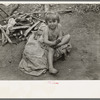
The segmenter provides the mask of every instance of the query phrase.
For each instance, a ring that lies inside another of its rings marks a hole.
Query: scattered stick
[[[5,37],[7,38],[8,42],[12,44],[12,41],[11,40],[5,32],[3,28],[2,27],[0,28]]]
[[[5,42],[1,45],[3,46],[7,44],[9,42],[7,41],[3,41]]]
[[[24,36],[27,36],[29,32],[41,22],[42,21],[39,21],[37,22],[30,27],[26,30]]]
[[[39,21],[45,22],[45,21],[39,18],[33,16],[33,18]]]
[[[69,9],[68,9],[67,10],[63,10],[53,11],[58,13],[65,12],[67,13],[68,11],[68,13],[73,11]],[[37,12],[33,12],[33,14],[38,13],[42,14],[43,13],[44,14],[49,12],[53,12],[51,11],[43,11],[39,12],[41,11],[35,11]]]
[[[49,11],[49,4],[45,4],[44,6],[45,10],[45,12]]]
[[[10,29],[11,30],[23,29],[29,28],[31,26],[15,26]]]
[[[3,39],[5,38],[3,32],[2,34],[2,40],[1,38],[2,42],[2,46],[3,45],[5,40]]]
[[[0,9],[1,10],[8,16],[9,16],[9,14],[1,8]]]
[[[0,15],[3,19],[4,21],[5,19],[2,15],[1,13]]]
[[[21,36],[23,34],[22,30],[20,30]]]
[[[14,9],[13,7],[10,13],[10,17],[14,12],[15,11],[19,8],[19,4],[18,4],[14,6]]]

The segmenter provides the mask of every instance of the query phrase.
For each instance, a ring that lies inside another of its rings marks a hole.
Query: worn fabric
[[[30,36],[30,37],[26,45],[23,53],[23,57],[21,61],[20,60],[19,69],[22,70],[24,73],[36,76],[42,75],[40,74],[45,73],[48,68],[46,67],[48,66],[47,63],[47,59],[46,55],[47,55],[44,49],[41,48],[38,41],[36,40],[34,40],[33,36]]]
[[[61,55],[63,54],[68,55],[65,53],[70,53],[70,52],[72,48],[72,46],[69,42],[68,44],[62,45],[62,46],[55,49],[54,56],[54,61],[56,61],[63,56]],[[40,46],[42,46],[40,47],[46,50],[48,53],[49,46],[43,43],[42,42]]]

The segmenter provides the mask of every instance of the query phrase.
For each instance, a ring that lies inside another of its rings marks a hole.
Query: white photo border
[[[13,81],[3,80],[5,81],[0,81],[0,98],[31,98],[100,98],[100,81],[98,80],[67,80],[65,81],[59,80],[51,81],[53,80],[39,81],[33,81],[35,80],[27,81]],[[86,3],[92,4],[96,4],[100,3],[99,1],[81,1],[65,1],[61,2],[51,1],[47,2],[49,1],[26,1],[0,1],[0,3],[8,4],[9,3],[23,3],[28,4],[26,3],[31,3],[36,4],[34,3],[49,4],[47,3],[64,4],[72,3],[79,4],[77,3],[84,4],[88,4]]]

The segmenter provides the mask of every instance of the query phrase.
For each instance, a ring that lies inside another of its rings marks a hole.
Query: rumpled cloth
[[[46,72],[48,68],[47,61],[47,55],[44,49],[41,48],[39,42],[33,38],[35,36],[30,36],[30,38],[29,38],[24,50],[22,59],[19,64],[19,69],[25,73],[28,74],[36,76],[42,75],[41,74]]]

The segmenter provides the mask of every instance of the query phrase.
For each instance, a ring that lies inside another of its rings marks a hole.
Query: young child
[[[55,57],[56,55],[56,57],[60,55],[58,54],[62,55],[65,55],[67,50],[68,45],[69,47],[70,36],[69,34],[65,35],[63,35],[62,27],[60,23],[60,19],[58,14],[53,12],[50,12],[46,14],[45,20],[46,26],[43,31],[43,41],[46,46],[47,46],[48,54],[48,59],[49,71],[51,74],[55,74],[58,73],[58,70],[54,68],[53,63]]]
[[[71,46],[69,42],[70,38],[70,36],[69,34],[65,35],[63,35],[61,23],[60,25],[59,21],[60,23],[59,15],[56,13],[47,13],[45,19],[45,23],[41,23],[40,27],[39,27],[38,31],[34,32],[32,32],[32,33],[29,37],[24,49],[22,58],[19,64],[19,69],[25,73],[28,74],[36,76],[42,75],[41,74],[46,72],[49,68],[49,72],[53,74],[55,74],[59,71],[58,70],[54,68],[53,63],[53,61],[57,60],[63,56],[61,55],[66,55],[66,52],[70,50]]]

